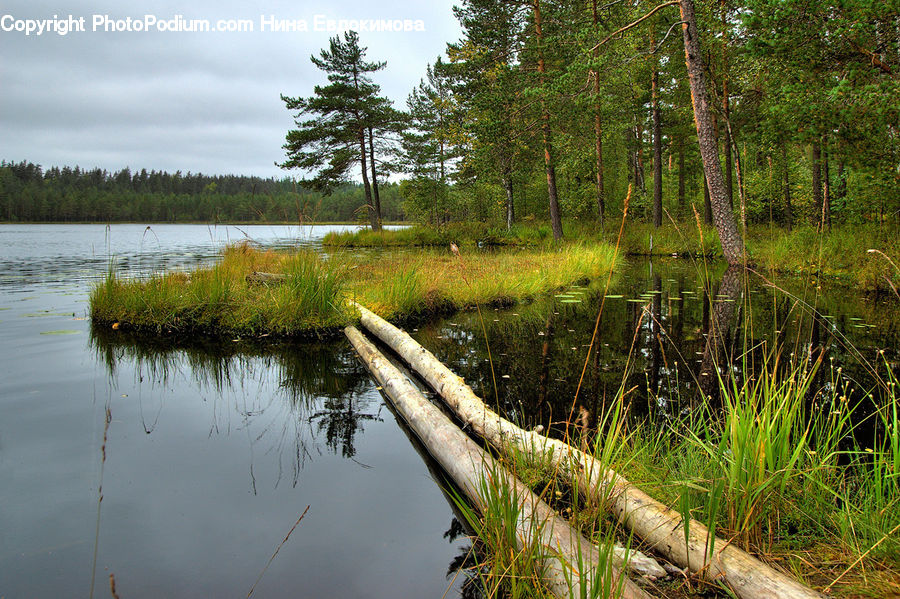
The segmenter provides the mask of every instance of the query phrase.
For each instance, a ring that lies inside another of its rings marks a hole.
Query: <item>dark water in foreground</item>
[[[752,373],[777,351],[782,365],[820,363],[811,388],[815,391],[849,387],[852,399],[862,399],[877,376],[884,380],[887,368],[900,377],[900,304],[894,296],[866,296],[836,283],[795,277],[770,279],[755,273],[745,277],[720,265],[708,266],[678,259],[655,260],[635,259],[615,278],[604,303],[593,352],[587,356],[606,280],[570,288],[510,310],[483,309],[483,318],[493,361],[493,378],[480,318],[475,311],[418,327],[414,335],[461,376],[483,397],[493,398],[495,379],[502,412],[525,426],[558,424],[571,416],[591,426],[604,406],[623,386],[634,415],[667,420],[700,409],[701,391],[714,398],[718,393],[718,377],[741,376],[744,362]],[[855,414],[858,421],[871,412],[871,402],[863,401]]]
[[[469,543],[444,533],[453,527],[453,513],[428,470],[346,344],[306,345],[288,344],[262,349],[228,343],[181,349],[164,343],[118,344],[112,348],[90,338],[86,316],[89,285],[106,271],[108,243],[120,264],[135,272],[185,267],[212,260],[224,241],[244,238],[236,229],[153,225],[152,235],[139,226],[114,225],[110,231],[94,226],[0,226],[0,488],[0,597],[86,597],[90,593],[95,545],[97,549],[95,596],[109,596],[109,574],[114,574],[120,597],[245,597],[273,553],[308,505],[308,512],[260,580],[253,597],[440,597],[451,584],[447,567]],[[262,245],[313,244],[324,234],[322,228],[241,227]],[[107,407],[110,412],[105,466],[100,460]],[[102,475],[103,498],[98,524],[98,489]]]
[[[225,228],[115,225],[110,229],[88,226],[0,226],[0,591],[0,596],[87,596],[94,573],[96,596],[107,596],[110,573],[121,597],[245,596],[297,519],[310,508],[257,585],[254,597],[432,597],[459,596],[461,578],[453,579],[454,569],[469,547],[430,465],[418,452],[343,339],[321,344],[234,341],[176,344],[169,340],[100,334],[91,337],[86,317],[88,289],[105,272],[111,252],[120,268],[138,274],[208,263],[225,243],[249,236],[265,246],[316,245],[325,230],[270,227]],[[600,352],[589,360],[578,402],[573,401],[598,307],[597,288],[577,288],[509,310],[483,310],[502,404],[508,415],[529,425],[561,420],[573,405],[588,420],[619,387],[625,370],[635,409],[663,419],[693,408],[697,387],[709,365],[706,340],[713,324],[720,321],[726,356],[744,346],[735,325],[752,320],[752,345],[774,337],[797,355],[824,355],[820,385],[830,385],[831,368],[843,367],[841,377],[866,377],[861,362],[898,364],[900,343],[896,303],[861,296],[848,289],[811,286],[800,280],[780,281],[794,296],[775,293],[759,279],[744,294],[719,280],[719,268],[706,286],[691,262],[634,261],[615,282],[606,301],[598,339]],[[475,312],[416,327],[415,335],[488,398],[493,394],[484,336]],[[105,465],[100,456],[109,409]],[[102,480],[103,499],[98,514],[98,488]]]

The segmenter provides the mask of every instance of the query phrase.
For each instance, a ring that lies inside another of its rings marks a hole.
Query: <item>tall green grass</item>
[[[877,394],[853,404],[850,396],[860,397],[860,390],[833,371],[820,387],[812,387],[818,365],[800,363],[783,366],[773,357],[758,371],[741,382],[721,380],[722,406],[707,405],[660,428],[656,422],[641,421],[633,424],[630,434],[616,437],[621,452],[613,461],[613,467],[655,497],[689,517],[703,522],[720,537],[758,554],[801,556],[792,560],[796,576],[815,576],[820,589],[834,582],[845,586],[834,590],[840,595],[868,589],[865,597],[900,590],[900,456],[900,415],[896,379],[889,369]],[[810,562],[826,554],[831,563],[826,573],[811,567]],[[865,403],[875,399],[878,407],[868,419],[859,413]]]
[[[547,594],[540,576],[544,548],[535,540],[539,537],[535,534],[531,543],[523,545],[516,530],[520,519],[519,492],[510,482],[508,478],[495,471],[487,473],[479,482],[478,491],[482,509],[477,511],[458,495],[454,495],[454,501],[470,527],[477,534],[477,542],[482,544],[479,553],[482,559],[476,570],[479,585],[487,597],[506,597],[516,599],[543,597]],[[538,531],[544,523],[532,521],[531,526]]]
[[[314,252],[302,251],[286,256],[277,256],[269,252],[258,252],[244,245],[227,248],[221,262],[208,269],[199,269],[191,273],[172,273],[152,276],[143,280],[122,279],[112,270],[102,282],[92,290],[90,298],[92,320],[96,324],[156,332],[231,335],[256,335],[263,334],[313,336],[326,334],[348,323],[353,315],[344,302],[343,266],[337,262],[321,260]],[[277,271],[286,275],[285,283],[276,285],[262,285],[248,282],[246,276],[255,271]]]
[[[794,491],[802,485],[801,479],[817,461],[813,444],[830,457],[845,433],[846,418],[836,419],[827,416],[820,423],[821,413],[809,414],[808,397],[817,364],[808,369],[799,368],[779,377],[776,359],[774,364],[763,364],[755,376],[747,377],[740,383],[735,380],[721,381],[724,415],[722,421],[707,403],[705,413],[699,420],[700,430],[690,432],[690,439],[716,469],[706,508],[709,521],[721,520],[727,529],[738,534],[744,549],[762,545],[765,523],[783,510],[782,502],[790,500],[789,485]],[[812,439],[812,432],[818,432],[818,438]]]
[[[498,470],[505,466],[498,464],[483,475],[478,484],[479,510],[474,508],[457,493],[451,493],[454,502],[472,530],[476,532],[480,560],[475,570],[475,576],[484,597],[525,598],[544,598],[551,595],[540,575],[544,569],[543,562],[552,550],[544,547],[539,542],[540,532],[547,523],[534,519],[524,525],[533,531],[530,542],[523,542],[517,530],[524,519],[520,506],[523,499],[509,477]],[[590,535],[597,551],[598,563],[594,571],[583,562],[580,552],[576,561],[563,569],[573,599],[613,599],[621,596],[625,577],[613,577],[613,547],[616,539],[614,527],[606,527],[602,533]],[[540,482],[544,477],[529,459],[514,457],[507,462],[517,478],[529,481],[543,499],[553,503],[558,491],[552,487],[541,487]],[[572,573],[577,571],[585,574],[575,581]],[[565,560],[554,553],[553,558]]]
[[[857,282],[866,290],[900,290],[900,236],[895,228],[848,224],[834,227],[831,231],[820,232],[811,226],[799,226],[790,231],[759,224],[748,226],[746,244],[752,260],[769,271],[796,274],[812,274],[843,278]],[[442,226],[418,225],[401,229],[373,232],[369,230],[328,234],[324,242],[327,246],[342,247],[445,247],[451,244],[477,246],[557,247],[574,242],[615,242],[615,230],[611,226],[603,230],[596,222],[568,220],[564,224],[566,240],[563,244],[554,243],[548,225],[534,222],[516,224],[510,229],[491,223],[452,223]],[[716,229],[710,225],[681,222],[668,221],[658,228],[646,223],[632,220],[628,225],[621,243],[622,253],[629,255],[721,258],[721,250]],[[873,248],[880,253],[867,252]]]
[[[884,229],[869,225],[845,225],[828,232],[817,232],[813,227],[799,227],[790,232],[777,229],[752,228],[747,243],[757,263],[773,271],[801,274],[811,274],[849,278],[867,290],[884,290],[900,288],[900,271],[890,261],[900,259],[900,238],[896,230]],[[873,248],[880,253],[868,252]]]
[[[457,259],[446,251],[403,252],[373,256],[334,256],[325,260],[309,250],[289,254],[259,251],[245,245],[227,248],[220,263],[188,273],[169,273],[142,279],[122,279],[112,269],[106,278],[93,289],[90,300],[92,320],[100,326],[112,325],[151,332],[202,333],[217,335],[264,335],[319,336],[338,331],[355,316],[345,300],[354,299],[385,317],[402,320],[463,309],[478,305],[507,305],[521,301],[529,301],[543,293],[559,289],[580,280],[595,278],[615,267],[614,250],[603,243],[576,244],[556,249],[531,249],[497,252],[466,251],[464,274]],[[283,280],[266,284],[253,284],[246,277],[256,271],[285,275]]]

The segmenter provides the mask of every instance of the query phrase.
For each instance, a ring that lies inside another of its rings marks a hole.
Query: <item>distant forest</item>
[[[54,167],[45,169],[33,163],[2,161],[0,165],[0,222],[279,222],[352,222],[365,220],[369,216],[359,208],[366,206],[362,185],[346,184],[338,186],[328,195],[302,188],[289,178],[280,179],[239,176],[212,176],[200,174],[123,169],[113,173],[97,168],[87,170],[76,167]],[[381,183],[382,218],[389,221],[404,220],[401,197],[398,184]]]

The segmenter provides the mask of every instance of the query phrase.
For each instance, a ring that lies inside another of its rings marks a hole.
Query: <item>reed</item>
[[[349,321],[353,314],[344,302],[342,264],[321,260],[313,252],[303,251],[288,255],[257,251],[245,245],[227,248],[221,262],[212,267],[187,273],[174,273],[152,276],[143,280],[127,280],[119,278],[112,269],[105,279],[93,289],[90,297],[91,315],[95,324],[161,333],[200,333],[218,335],[255,335],[264,334],[314,336],[324,335]],[[276,271],[287,275],[283,285],[253,285],[245,277],[255,271]]]
[[[479,481],[478,492],[481,508],[478,512],[456,492],[451,490],[450,495],[471,530],[475,532],[477,563],[468,576],[476,581],[484,597],[543,598],[552,596],[540,578],[547,549],[538,542],[523,545],[517,532],[522,520],[520,492],[510,483],[509,477],[489,469]],[[596,547],[598,558],[596,569],[588,576],[580,576],[577,582],[570,577],[572,571],[586,572],[586,564],[581,562],[581,552],[577,558],[578,562],[564,569],[572,597],[579,599],[612,599],[623,596],[625,576],[615,576],[614,556],[617,528],[612,525],[599,530],[595,528],[586,535]],[[573,515],[572,507],[564,508],[560,499],[564,494],[551,474],[549,467],[536,466],[531,459],[517,458],[514,453],[511,459],[503,461],[517,477],[526,482],[542,499],[563,509],[563,513]],[[546,523],[534,520],[527,525],[538,532]],[[536,539],[541,535],[536,532],[531,538]],[[629,539],[625,548],[631,547]]]
[[[897,591],[900,572],[900,417],[896,378],[888,369],[877,395],[864,400],[879,406],[868,419],[859,417],[862,401],[852,404],[849,398],[860,393],[834,371],[821,388],[812,388],[816,364],[796,364],[782,368],[773,357],[757,375],[739,383],[721,381],[722,403],[720,411],[707,407],[661,427],[653,421],[632,422],[630,433],[609,440],[608,424],[599,428],[597,452],[600,456],[612,442],[618,449],[611,463],[615,469],[679,512],[703,522],[722,537],[740,544],[751,551],[772,556],[795,556],[791,565],[801,579],[813,579],[819,588],[829,588],[839,596],[884,596]],[[815,563],[827,554],[827,568]]]
[[[517,525],[520,515],[518,491],[509,481],[508,477],[487,474],[479,482],[479,495],[484,509],[479,513],[457,494],[453,495],[454,501],[471,529],[476,533],[480,547],[478,553],[481,559],[475,570],[479,585],[486,597],[532,598],[548,596],[540,577],[543,547],[537,542],[520,547],[517,531]],[[531,526],[540,527],[543,523],[535,522]],[[536,539],[540,535],[532,535]]]

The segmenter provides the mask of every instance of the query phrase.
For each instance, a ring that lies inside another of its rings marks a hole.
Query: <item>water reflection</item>
[[[151,434],[164,406],[166,388],[187,377],[197,389],[208,389],[215,400],[236,394],[240,399],[233,408],[243,420],[238,426],[248,426],[251,420],[262,427],[253,439],[256,444],[270,438],[270,446],[262,448],[266,453],[274,450],[292,457],[293,485],[297,483],[304,461],[325,449],[349,459],[356,455],[355,443],[366,422],[381,421],[381,404],[363,392],[369,387],[368,374],[347,344],[340,341],[313,343],[283,341],[263,342],[252,340],[219,341],[201,338],[189,340],[143,336],[93,326],[91,332],[90,345],[99,362],[103,363],[112,381],[123,365],[148,387],[163,392],[150,394],[160,403],[143,421],[145,433]],[[229,421],[222,422],[223,415],[218,411],[210,430],[213,434],[233,429]]]
[[[707,399],[718,399],[721,379],[727,381],[739,350],[738,346],[743,314],[742,292],[749,273],[739,266],[730,266],[721,277],[715,293],[704,292],[705,321],[704,336],[706,340],[699,368],[698,385]]]
[[[895,306],[841,287],[830,288],[796,279],[770,280],[750,271],[713,266],[707,268],[680,261],[637,262],[618,275],[603,306],[598,337],[589,356],[588,350],[603,291],[599,284],[575,287],[513,310],[486,312],[485,323],[500,387],[499,410],[525,427],[562,425],[566,420],[595,424],[598,412],[622,388],[635,413],[668,419],[692,411],[702,403],[717,400],[720,381],[752,372],[777,351],[781,368],[821,363],[813,391],[827,390],[831,384],[852,380],[868,385],[883,359],[897,370],[900,339]],[[476,314],[466,314],[420,327],[413,335],[461,375],[484,398],[494,397],[484,341]]]
[[[443,536],[449,544],[457,546],[457,551],[447,567],[446,576],[449,588],[443,596],[451,596],[449,591],[453,588],[461,599],[487,599],[490,595],[484,584],[484,579],[480,575],[484,556],[475,531],[470,526],[460,507],[460,502],[468,502],[456,485],[446,474],[441,466],[431,455],[402,417],[386,402],[387,409],[393,415],[398,427],[405,435],[426,467],[431,478],[438,487],[452,514],[449,525]],[[431,394],[420,381],[410,378],[426,396]]]

